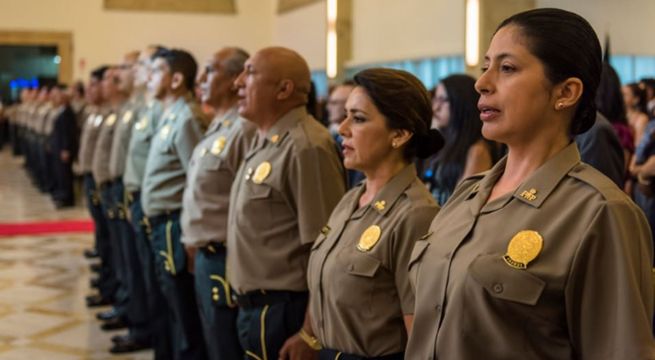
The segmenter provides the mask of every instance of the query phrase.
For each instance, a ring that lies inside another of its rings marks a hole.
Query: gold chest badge
[[[543,247],[543,238],[538,232],[530,230],[524,230],[517,233],[511,240],[508,246],[506,255],[503,256],[504,261],[510,266],[514,268],[523,270],[527,268],[528,263],[534,260],[540,253]]]
[[[146,128],[148,123],[148,118],[147,116],[143,116],[140,121],[135,124],[135,129],[139,131],[140,131]]]
[[[222,151],[224,149],[226,142],[226,138],[223,136],[219,136],[213,143],[211,149],[211,153],[214,155],[219,155]]]
[[[256,184],[261,184],[269,175],[272,169],[272,167],[270,163],[266,161],[265,161],[258,165],[252,177],[252,181]]]
[[[170,125],[166,125],[162,127],[160,131],[160,136],[162,140],[165,140],[168,136],[171,130],[171,129]]]
[[[116,121],[116,116],[115,114],[111,114],[107,119],[105,124],[106,124],[107,127],[109,127],[113,126]]]
[[[123,116],[122,120],[124,124],[126,124],[130,122],[132,118],[133,114],[133,112],[131,111],[127,111]]]
[[[376,225],[372,225],[365,230],[362,234],[357,245],[357,248],[359,251],[366,252],[370,251],[378,242],[380,238],[381,232],[381,228]]]
[[[103,120],[103,116],[102,115],[98,115],[95,117],[94,126],[97,127],[101,125]]]

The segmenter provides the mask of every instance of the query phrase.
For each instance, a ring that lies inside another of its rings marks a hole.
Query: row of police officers
[[[329,132],[306,112],[311,76],[306,61],[293,50],[279,47],[263,48],[251,56],[239,48],[222,48],[207,61],[200,78],[200,100],[214,111],[209,119],[192,96],[198,66],[189,52],[152,47],[126,56],[120,65],[94,70],[89,86],[90,99],[79,150],[89,208],[96,224],[96,245],[101,258],[99,294],[88,298],[89,305],[113,304],[112,310],[101,314],[107,329],[126,323],[130,333],[115,337],[112,352],[127,352],[153,345],[156,359],[466,359],[523,357],[533,359],[654,359],[653,325],[652,241],[645,216],[611,180],[582,162],[572,137],[589,129],[595,120],[594,98],[602,66],[599,40],[587,21],[572,12],[539,8],[506,19],[493,37],[476,90],[481,94],[479,105],[484,137],[508,145],[508,154],[489,171],[463,180],[441,211],[417,175],[414,160],[431,156],[443,146],[441,133],[431,128],[431,97],[418,79],[405,71],[372,68],[358,73],[345,105],[345,117],[338,127],[341,142],[338,148]],[[361,171],[366,179],[346,192],[344,168]]]

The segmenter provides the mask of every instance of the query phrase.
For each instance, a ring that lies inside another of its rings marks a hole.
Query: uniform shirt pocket
[[[203,158],[203,167],[208,170],[214,171],[219,170],[223,161],[221,158],[213,155],[206,154]]]
[[[484,287],[488,294],[496,298],[532,306],[536,305],[546,285],[545,281],[530,273],[529,271],[512,268],[502,259],[502,255],[496,254],[480,255],[469,265],[469,272],[478,284]]]
[[[350,265],[348,265],[347,272],[352,275],[371,278],[374,277],[377,271],[381,264],[379,260],[369,256],[364,255],[362,256],[356,256],[350,263]]]
[[[249,186],[248,197],[252,200],[256,200],[267,199],[271,197],[272,188],[270,186],[264,185],[256,185],[252,184],[254,185]]]

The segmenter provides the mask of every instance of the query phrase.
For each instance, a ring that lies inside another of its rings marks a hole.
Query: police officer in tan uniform
[[[123,109],[129,97],[129,93],[120,88],[120,66],[114,65],[105,72],[102,84],[103,95],[108,101],[106,109],[107,115],[100,129],[96,146],[94,153],[92,169],[94,178],[100,194],[100,202],[109,225],[109,232],[111,243],[112,260],[111,265],[118,282],[118,287],[114,295],[114,304],[112,309],[106,313],[97,314],[99,319],[105,321],[100,327],[104,330],[111,330],[125,328],[129,321],[128,316],[129,298],[128,279],[130,275],[126,270],[122,248],[122,234],[120,230],[121,215],[117,209],[113,194],[113,179],[110,169],[111,152],[115,132],[118,123],[122,121]]]
[[[100,203],[99,190],[92,173],[94,155],[98,137],[105,118],[105,101],[102,94],[101,84],[108,66],[102,66],[92,72],[87,88],[87,96],[89,103],[86,110],[88,115],[83,125],[78,156],[78,161],[83,177],[84,191],[87,205],[95,226],[95,248],[101,260],[98,282],[99,294],[87,296],[87,306],[98,306],[111,304],[117,284],[116,276],[111,265],[111,242],[107,220]]]
[[[255,133],[255,126],[238,116],[236,105],[238,99],[234,81],[243,70],[243,66],[249,55],[244,50],[236,48],[223,48],[210,58],[200,79],[202,101],[214,109],[215,116],[203,138],[194,150],[189,166],[181,216],[182,240],[187,250],[189,263],[193,268],[198,308],[206,340],[208,359],[242,359],[243,353],[239,343],[236,328],[236,319],[238,311],[231,298],[231,291],[226,275],[226,252],[225,243],[228,224],[227,217],[231,185],[245,154],[249,149]]]
[[[343,359],[404,359],[404,351],[414,312],[414,298],[408,278],[407,265],[415,240],[425,234],[439,207],[415,173],[414,157],[426,158],[440,149],[444,142],[438,131],[430,129],[432,114],[430,95],[419,80],[407,72],[388,69],[369,69],[354,75],[356,86],[349,96],[345,108],[348,113],[338,129],[343,138],[342,146],[346,168],[362,171],[367,179],[347,193],[338,204],[314,245],[309,262],[308,278],[310,293],[310,311],[314,333],[323,347],[319,357],[326,360]],[[302,329],[303,336],[311,338],[310,329]]]
[[[173,359],[201,359],[205,357],[205,346],[195,298],[193,275],[188,271],[186,253],[180,239],[181,233],[179,220],[183,194],[186,181],[186,175],[193,150],[201,138],[205,119],[198,106],[191,97],[198,66],[192,55],[185,51],[173,49],[156,54],[148,86],[153,89],[155,95],[164,105],[164,112],[158,123],[158,128],[151,142],[145,169],[141,197],[143,209],[151,229],[151,238],[155,259],[156,274],[160,289],[166,301],[172,334]]]
[[[416,295],[415,320],[407,350],[408,359],[655,359],[655,349],[651,328],[653,309],[653,286],[651,278],[652,243],[646,219],[636,206],[611,180],[581,161],[573,136],[585,131],[593,125],[596,116],[594,100],[601,70],[601,46],[590,24],[578,15],[560,9],[537,9],[515,15],[503,22],[492,39],[476,89],[481,95],[479,103],[484,137],[507,145],[509,154],[489,171],[464,181],[434,220],[425,238],[416,243],[409,263],[410,279],[415,283]]]
[[[258,131],[254,146],[246,156],[238,172],[231,191],[227,248],[227,276],[235,291],[239,310],[237,323],[241,345],[248,356],[259,359],[291,358],[296,359],[314,356],[314,352],[298,333],[303,325],[309,327],[309,319],[305,317],[308,300],[306,269],[310,248],[345,189],[344,173],[337,154],[335,145],[328,131],[305,110],[310,87],[310,72],[305,60],[295,52],[285,48],[274,47],[260,50],[246,62],[245,70],[236,81],[239,91],[239,114],[257,125]]]
[[[153,59],[168,50],[160,47],[150,47],[143,51],[140,55],[135,75],[135,91],[144,93],[144,106],[137,114],[133,121],[133,128],[129,138],[129,143],[124,172],[123,179],[129,210],[129,219],[132,225],[135,237],[134,244],[139,265],[138,271],[142,271],[143,281],[143,287],[147,317],[155,360],[172,358],[171,336],[168,321],[169,314],[166,307],[165,300],[157,282],[155,271],[155,255],[149,238],[151,229],[141,206],[141,190],[148,154],[152,139],[157,131],[157,123],[163,112],[161,102],[154,97],[154,89],[146,87],[150,76]],[[129,344],[140,344],[130,333],[114,339],[118,347],[129,347]]]

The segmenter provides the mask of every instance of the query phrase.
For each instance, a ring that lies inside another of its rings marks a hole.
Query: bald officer
[[[153,138],[146,163],[141,197],[143,209],[152,229],[151,239],[155,258],[156,273],[160,287],[170,311],[173,337],[174,359],[200,359],[205,357],[205,350],[195,298],[193,276],[186,268],[186,254],[180,239],[181,233],[179,219],[189,162],[194,148],[202,137],[203,116],[191,97],[197,70],[197,62],[187,51],[173,49],[157,55],[154,61],[149,86],[153,88],[156,97],[164,103],[164,113],[158,123],[158,129]]]
[[[254,147],[246,156],[233,185],[230,202],[228,237],[228,276],[236,292],[236,299],[239,306],[238,327],[241,344],[247,354],[254,358],[277,359],[282,350],[293,358],[314,356],[313,351],[297,334],[304,322],[309,323],[305,316],[308,300],[306,270],[311,244],[316,238],[345,189],[344,173],[334,143],[328,131],[306,112],[310,82],[310,72],[304,59],[292,50],[276,47],[262,49],[246,62],[245,70],[235,82],[239,90],[239,114],[258,126],[258,134]]]
[[[245,51],[237,48],[223,48],[210,58],[200,79],[202,102],[214,108],[215,116],[204,137],[196,147],[189,165],[181,218],[182,240],[187,250],[189,261],[195,259],[194,275],[197,300],[205,338],[209,358],[225,360],[242,358],[242,351],[237,337],[236,326],[237,310],[230,296],[231,292],[226,275],[226,251],[225,247],[230,189],[238,168],[250,146],[255,133],[255,126],[238,116],[236,105],[238,99],[236,90],[233,85],[234,81],[243,70],[244,64],[249,56]]]

